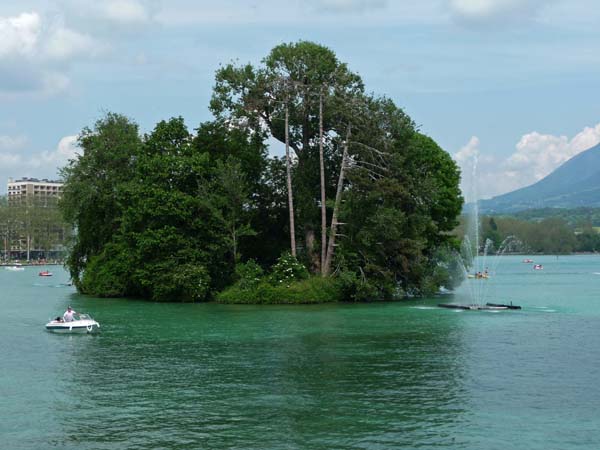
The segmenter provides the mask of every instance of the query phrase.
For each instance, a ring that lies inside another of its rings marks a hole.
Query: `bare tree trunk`
[[[348,127],[346,139],[344,143],[344,147],[337,188],[331,223],[331,227],[325,263],[322,270],[323,277],[329,275],[335,247],[335,237],[336,235],[338,222],[337,222],[341,200],[345,173],[348,157],[348,146],[351,133],[351,128],[349,125]]]
[[[321,206],[321,254],[320,267],[322,276],[326,276],[324,269],[325,265],[327,246],[327,229],[326,206],[325,178],[323,144],[323,95],[322,88],[319,97],[319,147],[320,169]]]
[[[294,217],[293,196],[292,192],[291,169],[289,146],[289,110],[286,102],[285,115],[285,136],[286,158],[287,183],[290,229],[290,236],[291,254],[296,258],[295,226]]]
[[[317,273],[321,271],[320,259],[319,254],[315,250],[315,231],[308,225],[304,227],[305,245],[307,255],[309,259],[309,269],[311,273]]]
[[[237,247],[236,232],[235,227],[232,227],[231,233],[232,235],[233,255],[234,265],[237,265],[238,262]]]

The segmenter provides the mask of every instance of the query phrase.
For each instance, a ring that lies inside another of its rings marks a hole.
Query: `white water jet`
[[[490,289],[494,283],[493,280],[502,255],[515,241],[514,237],[508,236],[496,249],[492,240],[487,239],[482,244],[481,239],[477,173],[478,153],[472,154],[470,177],[466,184],[471,188],[465,194],[467,205],[467,220],[466,233],[463,239],[460,253],[457,257],[463,274],[470,305],[482,307],[487,303]]]

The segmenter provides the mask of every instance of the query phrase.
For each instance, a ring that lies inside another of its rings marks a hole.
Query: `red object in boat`
[[[41,271],[40,273],[39,271],[39,276],[42,276],[47,277],[52,276],[52,273],[48,271]]]

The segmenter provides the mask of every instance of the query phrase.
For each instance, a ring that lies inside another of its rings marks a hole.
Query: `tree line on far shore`
[[[9,200],[8,196],[0,196],[0,251],[1,259],[6,261],[15,259],[24,260],[56,258],[64,257],[68,240],[71,234],[71,227],[66,224],[58,207],[56,197],[32,197],[13,199]]]
[[[508,252],[552,254],[567,254],[577,252],[600,252],[600,234],[591,221],[585,218],[571,221],[567,217],[580,217],[583,211],[562,209],[555,211],[524,212],[517,217],[509,216],[483,216],[480,220],[480,245],[489,240],[492,246],[491,251],[504,250]],[[457,238],[465,233],[467,217],[462,217],[460,226],[454,231]],[[529,217],[528,221],[518,217]]]
[[[390,99],[366,93],[361,77],[349,70],[329,48],[306,41],[276,46],[259,66],[230,64],[219,68],[210,106],[215,118],[190,131],[180,116],[159,122],[151,132],[142,135],[135,120],[110,112],[79,134],[80,155],[63,169],[64,191],[61,206],[66,219],[77,231],[67,264],[74,283],[81,292],[102,296],[133,296],[161,301],[310,302],[340,300],[386,300],[434,292],[453,283],[448,267],[449,256],[459,243],[451,234],[462,206],[457,165],[432,139],[420,133],[409,116]],[[279,141],[286,152],[284,157],[268,156],[268,139]]]

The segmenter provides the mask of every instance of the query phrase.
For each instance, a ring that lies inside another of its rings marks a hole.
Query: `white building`
[[[51,197],[60,197],[62,191],[63,183],[56,181],[44,179],[28,178],[22,178],[15,181],[11,178],[9,178],[7,188],[8,186],[8,193],[9,201],[19,198],[28,197],[40,198],[41,199]]]

